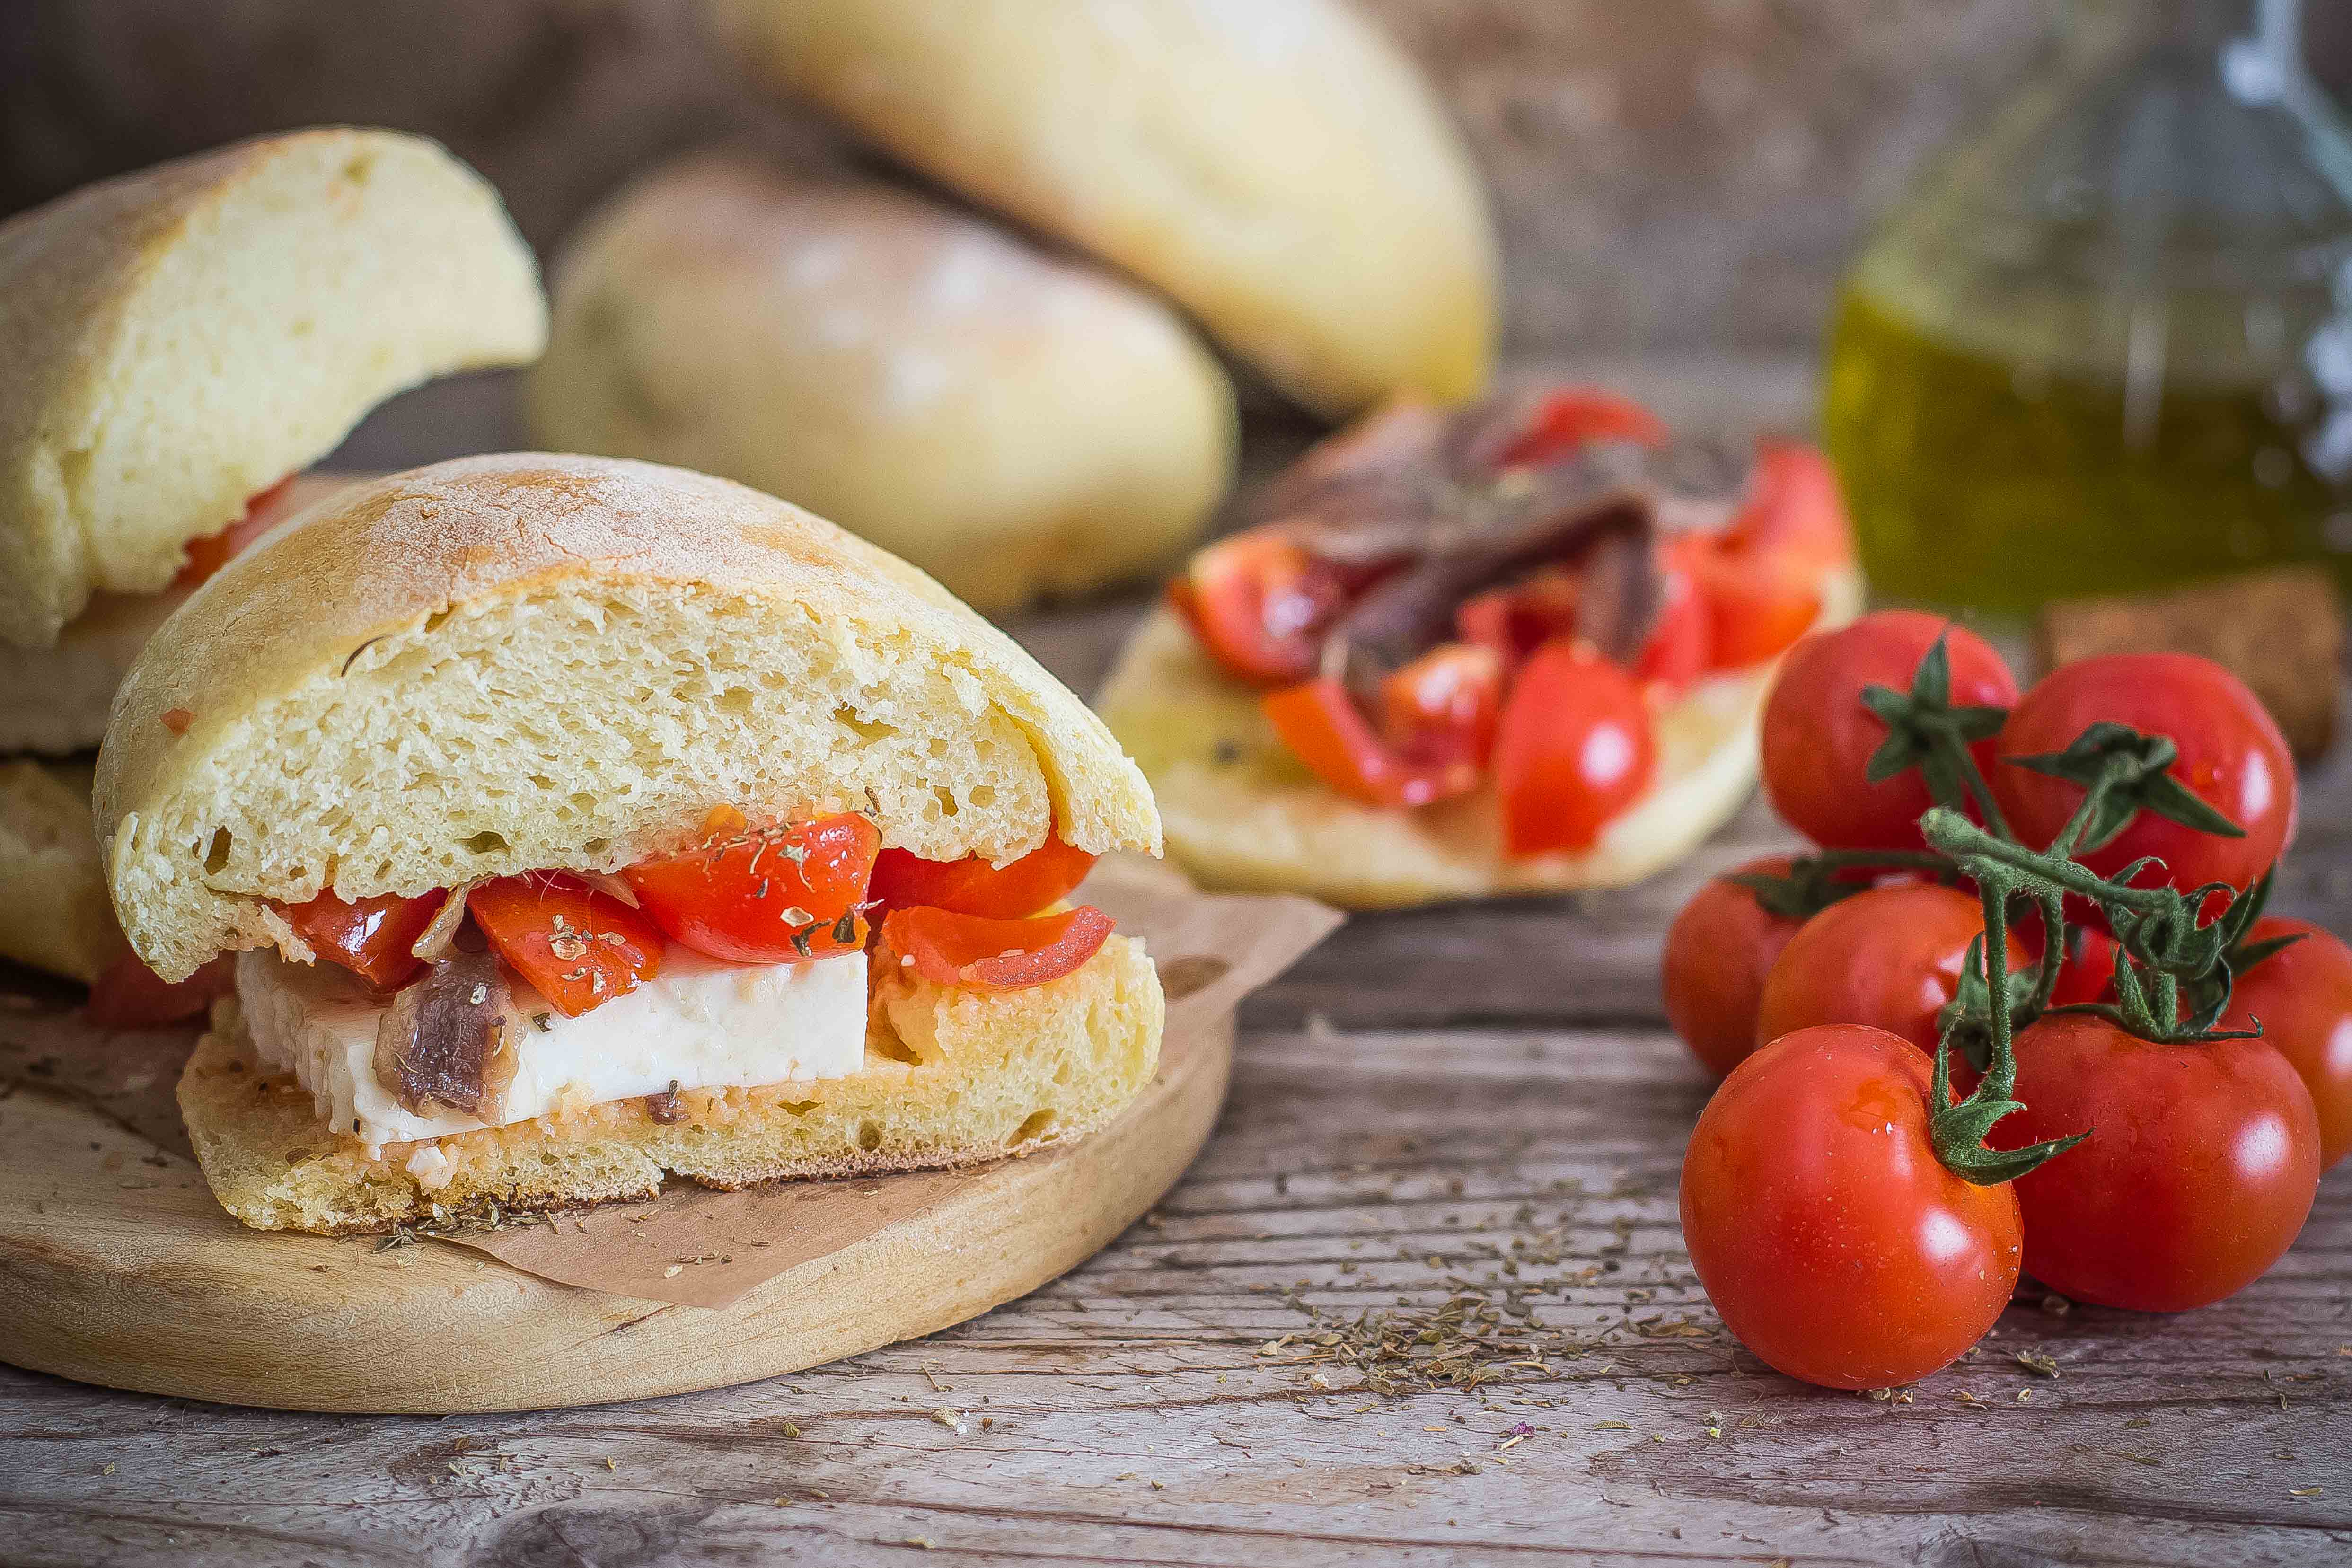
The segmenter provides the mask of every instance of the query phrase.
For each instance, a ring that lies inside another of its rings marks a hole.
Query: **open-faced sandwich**
[[[1013,644],[918,571],[811,515],[747,488],[681,470],[607,458],[514,455],[457,460],[348,489],[229,564],[150,643],[123,687],[98,766],[98,826],[116,911],[139,954],[169,980],[236,950],[236,986],[186,1068],[179,1100],[204,1171],[224,1207],[252,1226],[330,1232],[373,1228],[480,1205],[546,1207],[649,1194],[670,1174],[730,1189],[773,1178],[974,1163],[1084,1134],[1119,1111],[1156,1066],[1163,996],[1142,945],[1065,899],[1097,852],[1160,847],[1150,789],[1098,720]]]
[[[546,317],[535,264],[488,184],[431,142],[390,132],[331,128],[267,137],[93,185],[0,223],[0,752],[71,753],[98,744],[117,684],[154,628],[233,552],[325,490],[327,481],[298,477],[385,397],[434,374],[530,361],[543,342]],[[93,857],[46,854],[57,835],[87,839],[87,821],[61,823],[56,791],[29,765],[0,773],[0,877],[44,878],[51,908],[102,902]],[[37,902],[0,904],[0,954],[93,982],[121,948],[109,921],[60,935]]]
[[[1746,467],[1674,444],[1641,406],[1590,389],[1552,389],[1446,412],[1421,400],[1399,401],[1317,447],[1254,498],[1244,529],[1202,550],[1125,650],[1097,701],[1100,711],[1150,778],[1173,857],[1209,886],[1300,890],[1360,908],[1630,883],[1679,858],[1734,812],[1756,777],[1756,720],[1774,658],[1810,629],[1852,617],[1861,595],[1843,508],[1827,466],[1809,447],[1763,442]]]

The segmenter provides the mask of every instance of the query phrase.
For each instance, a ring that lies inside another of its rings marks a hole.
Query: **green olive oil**
[[[1824,434],[1853,516],[1864,566],[1876,591],[1890,597],[2022,612],[2051,597],[2143,590],[2261,563],[2327,558],[2342,569],[2352,530],[2352,498],[2315,473],[2302,456],[2315,410],[2298,404],[2299,379],[2234,355],[2241,374],[2189,381],[2175,374],[2136,403],[2123,376],[2101,378],[2058,323],[2017,321],[1934,331],[1870,289],[1867,268],[1841,300],[1825,372]]]

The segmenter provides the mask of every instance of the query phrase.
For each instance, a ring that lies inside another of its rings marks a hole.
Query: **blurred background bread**
[[[1450,403],[1483,390],[1494,353],[1499,280],[1487,200],[1459,138],[1413,66],[1343,0],[1256,0],[1247,5],[1148,0],[1111,7],[1079,0],[709,0],[715,27],[757,77],[825,108],[925,174],[1148,279],[1177,300],[1238,356],[1307,406],[1337,418],[1402,389]]]
[[[676,163],[629,185],[584,224],[558,263],[550,351],[529,379],[532,438],[549,448],[649,458],[734,479],[805,506],[921,566],[984,612],[1140,575],[1169,562],[1197,534],[1230,482],[1236,437],[1233,392],[1222,368],[1181,318],[1157,299],[931,199],[866,179],[796,175],[744,156],[708,155]]]

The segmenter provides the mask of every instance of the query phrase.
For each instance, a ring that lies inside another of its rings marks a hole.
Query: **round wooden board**
[[[0,1360],[89,1383],[242,1405],[327,1411],[445,1413],[571,1406],[708,1389],[789,1373],[945,1328],[1035,1289],[1097,1252],[1171,1188],[1203,1144],[1222,1105],[1233,1062],[1231,1018],[1171,1053],[1134,1106],[1108,1129],[1069,1147],[973,1171],[918,1212],[768,1279],[724,1308],[651,1301],[553,1283],[466,1248],[433,1241],[381,1251],[372,1237],[335,1239],[246,1230],[226,1215],[173,1139],[69,1089],[56,1061],[26,1050],[45,1023],[69,1047],[70,1024],[19,1017],[5,1030],[29,1069],[0,1100]],[[938,1180],[919,1174],[833,1183],[819,1203],[857,1205],[888,1182]]]

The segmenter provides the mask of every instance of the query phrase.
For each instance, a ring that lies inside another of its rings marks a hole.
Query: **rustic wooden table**
[[[2069,1306],[2030,1287],[1976,1353],[1919,1386],[1865,1397],[1813,1391],[1771,1373],[1727,1339],[1696,1285],[1675,1219],[1678,1156],[1707,1086],[1660,1023],[1654,963],[1661,928],[1697,878],[1787,840],[1754,805],[1684,868],[1629,893],[1359,918],[1246,1007],[1233,1098],[1209,1150],[1158,1211],[1089,1263],[1030,1297],[949,1331],[791,1378],[687,1397],[533,1415],[436,1418],[286,1415],[107,1392],[0,1367],[0,1563],[572,1563],[604,1568],[730,1562],[877,1563],[922,1552],[970,1561],[1286,1564],[1499,1561],[2194,1564],[2352,1561],[2352,1166],[2329,1178],[2300,1244],[2266,1279],[2227,1304],[2171,1320]],[[2309,775],[2304,823],[2279,906],[2352,931],[2352,753]],[[1128,604],[1030,619],[1015,628],[1066,680],[1086,690],[1135,610]],[[394,435],[357,449],[369,464],[448,449]]]

